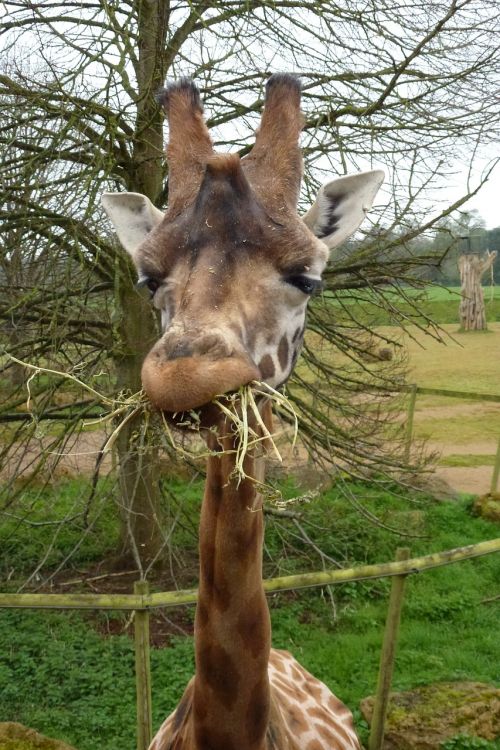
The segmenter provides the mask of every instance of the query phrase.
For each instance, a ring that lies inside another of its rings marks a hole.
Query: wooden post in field
[[[406,575],[395,575],[392,582],[380,661],[380,665],[368,746],[369,750],[381,750],[383,743],[386,717],[392,680],[393,671],[400,621]],[[408,560],[410,556],[410,550],[406,548],[398,548],[396,552],[396,561]]]
[[[137,701],[137,750],[147,750],[152,738],[152,713],[151,690],[150,649],[149,610],[135,610],[134,624],[135,646],[136,689]],[[145,581],[136,581],[134,585],[134,595],[149,595],[149,584]]]
[[[406,427],[405,434],[405,451],[404,456],[406,463],[410,463],[412,441],[413,437],[413,430],[415,409],[417,394],[417,386],[415,383],[411,388],[408,406]]]
[[[500,436],[499,436],[494,466],[491,484],[490,490],[491,494],[497,493],[498,488],[498,483],[500,472]]]
[[[482,277],[486,271],[491,269],[497,255],[496,251],[487,251],[482,259],[478,254],[470,252],[459,256],[459,267],[461,279],[461,299],[459,311],[461,329],[465,331],[474,330],[483,330],[487,329],[483,291],[481,281]]]

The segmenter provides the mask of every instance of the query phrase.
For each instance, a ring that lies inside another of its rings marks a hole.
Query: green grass
[[[50,735],[65,739],[81,750],[125,750],[134,748],[134,669],[132,641],[125,635],[101,637],[86,616],[12,611],[0,612],[0,682],[2,686],[1,719],[19,721]],[[393,688],[405,689],[435,681],[461,679],[500,683],[500,646],[497,635],[499,602],[480,603],[496,594],[500,577],[500,556],[494,555],[431,571],[408,580]],[[358,711],[359,700],[374,691],[390,581],[386,580],[345,584],[334,588],[335,616],[328,593],[320,590],[277,595],[270,598],[274,646],[288,649],[318,677],[326,682],[354,711],[360,733],[366,740],[366,730]],[[397,546],[409,545],[414,556],[497,537],[499,527],[470,515],[467,501],[435,504],[420,497],[403,500],[367,485],[335,487],[303,511],[313,523],[315,544],[344,564],[392,560]],[[167,648],[152,650],[154,729],[176,704],[193,669],[192,639],[179,637]],[[357,498],[384,523],[426,536],[418,539],[402,539],[364,520],[351,506],[345,491],[354,490]],[[280,529],[272,519],[268,522],[267,545],[275,553],[281,549]],[[187,504],[194,512],[198,503],[196,489],[188,488]],[[295,569],[292,559],[281,561],[281,572]]]
[[[489,466],[494,466],[494,456],[490,455],[476,454],[472,455],[456,454],[451,454],[439,459],[438,464],[442,466],[455,467],[466,467]]]
[[[491,742],[480,738],[474,737],[465,734],[461,734],[441,744],[441,750],[499,750],[500,746],[500,740]]]
[[[390,325],[394,322],[385,312],[380,312],[367,295],[367,301],[353,306],[352,310],[357,319],[373,325],[383,336],[404,344],[409,359],[408,380],[422,386],[480,393],[500,393],[498,382],[498,365],[500,354],[500,288],[494,287],[494,301],[490,302],[490,288],[484,288],[489,331],[485,332],[460,332],[458,322],[459,288],[428,287],[426,300],[422,302],[423,309],[429,317],[441,326],[440,341],[427,334],[433,330],[410,325],[405,333],[399,326]],[[432,445],[470,445],[472,454],[491,456],[486,463],[490,464],[495,453],[500,429],[500,404],[454,399],[443,396],[432,397],[418,395],[416,407],[414,437],[432,441]],[[336,355],[341,367],[348,361]],[[395,294],[395,304],[399,304]]]
[[[91,502],[92,488],[89,478],[58,479],[39,486],[31,484],[17,487],[17,497],[11,509],[7,503],[7,512],[0,515],[0,580],[9,581],[1,587],[13,589],[44,559],[40,574],[41,579],[69,556],[71,565],[76,569],[84,569],[91,564],[116,555],[119,545],[120,529],[118,495],[119,489],[113,476],[100,479]],[[203,480],[199,478],[188,483],[176,479],[169,481],[163,494],[163,523],[167,528],[174,524],[171,540],[180,557],[184,551],[195,555],[197,551],[198,531],[198,514],[203,494]]]
[[[446,287],[430,286],[422,290],[405,289],[407,297],[417,299],[421,315],[417,316],[410,303],[401,299],[400,293],[387,290],[386,294],[396,307],[412,319],[420,319],[423,323],[427,317],[441,324],[456,324],[458,328],[459,319],[460,287]],[[393,325],[396,321],[393,314],[382,309],[376,304],[368,291],[363,291],[361,299],[350,302],[351,292],[343,292],[337,293],[337,299],[330,300],[330,304],[339,309],[344,306],[353,313],[355,319],[373,326],[380,326]],[[488,322],[500,321],[500,287],[483,287],[486,312],[486,318]],[[335,313],[343,317],[344,313]],[[328,293],[324,296],[328,299]]]
[[[474,449],[473,444],[476,440],[481,443],[488,441],[491,446],[491,451],[488,455],[494,457],[500,428],[500,415],[498,411],[492,414],[490,419],[485,420],[480,412],[476,415],[472,414],[465,417],[458,414],[452,414],[451,409],[449,414],[440,418],[431,418],[423,416],[416,411],[414,437],[430,440],[435,444],[440,444],[441,446],[452,445],[470,446],[472,454]]]
[[[497,591],[500,558],[496,555],[439,569],[408,580],[400,639],[393,684],[394,690],[403,690],[437,681],[465,679],[500,683],[500,646],[496,634],[500,603],[480,603]],[[353,583],[335,588],[338,619],[335,623],[326,597],[301,593],[291,607],[273,612],[273,640],[275,645],[290,649],[308,669],[325,682],[354,710],[362,737],[367,740],[367,729],[358,712],[359,700],[374,691],[385,619],[388,582]],[[410,541],[412,554],[417,555],[496,537],[499,529],[492,524],[469,516],[467,501],[430,506],[423,514],[424,529],[429,538]],[[395,545],[406,543],[357,519],[345,509],[341,522],[345,529],[350,523],[366,533],[350,549],[357,559],[371,561],[393,558]],[[380,514],[380,496],[364,499],[367,507],[378,512],[384,522],[404,521],[409,515],[423,512],[403,508],[399,502],[384,496],[384,508]]]
[[[451,287],[429,286],[426,290],[428,299],[435,302],[460,300],[461,289],[459,286]],[[492,296],[494,300],[500,299],[500,286],[494,286],[492,287],[488,284],[483,286],[483,290],[485,302],[487,303],[491,300]]]
[[[411,329],[412,338],[406,336],[404,340],[408,348],[410,363],[410,380],[421,386],[487,393],[499,393],[497,363],[500,356],[500,324],[493,323],[487,337],[480,332],[459,333],[452,325],[443,325],[443,341],[433,339],[417,329]]]
[[[118,547],[117,507],[114,502],[113,482],[109,480],[100,480],[94,500],[89,504],[91,489],[89,480],[76,479],[60,480],[41,487],[30,486],[20,491],[9,516],[10,507],[7,503],[7,515],[0,516],[0,579],[9,579],[14,583],[45,559],[44,570],[49,570],[59,564],[76,549],[76,554],[72,555],[72,563],[76,566],[83,566],[100,559]],[[26,519],[27,523],[22,523],[21,519]]]
[[[409,380],[423,386],[478,393],[500,394],[498,382],[498,362],[500,358],[500,323],[492,323],[487,337],[477,333],[456,333],[453,326],[444,325],[445,334],[450,334],[441,344],[417,330],[412,331],[414,338],[405,337],[409,355]],[[479,456],[486,457],[482,465],[492,465],[500,432],[500,403],[467,400],[438,396],[417,395],[414,434],[416,438],[423,438],[443,447],[457,445],[470,446],[471,463],[465,463],[466,456],[459,465],[480,466]]]

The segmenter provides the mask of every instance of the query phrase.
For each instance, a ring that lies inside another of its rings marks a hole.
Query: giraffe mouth
[[[145,359],[142,369],[142,381],[144,389],[153,406],[159,410],[172,414],[186,413],[203,408],[205,412],[215,397],[230,393],[260,377],[257,367],[248,359],[240,355],[215,360],[202,356],[182,357],[171,360],[162,360],[154,349]]]

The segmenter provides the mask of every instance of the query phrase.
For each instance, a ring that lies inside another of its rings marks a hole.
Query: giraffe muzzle
[[[234,355],[216,360],[203,356],[179,357],[172,360],[164,360],[154,348],[145,359],[142,369],[142,381],[144,389],[153,406],[160,410],[172,413],[192,410],[206,405],[216,397],[236,390],[240,387],[260,378],[260,373],[254,364],[242,355]]]

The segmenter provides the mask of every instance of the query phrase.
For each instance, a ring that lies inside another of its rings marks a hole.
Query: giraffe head
[[[150,289],[153,305],[161,312],[162,334],[143,362],[142,377],[144,388],[154,407],[169,412],[182,412],[206,405],[214,396],[227,393],[256,379],[275,387],[286,381],[294,366],[302,343],[308,299],[322,285],[321,278],[330,250],[345,240],[358,227],[372,203],[384,175],[378,171],[340,178],[322,187],[313,206],[302,219],[296,212],[302,172],[302,158],[298,143],[303,120],[300,110],[300,83],[293,75],[277,74],[268,79],[264,110],[254,146],[247,156],[214,154],[197,87],[185,78],[169,86],[159,96],[169,121],[169,207],[163,214],[144,196],[134,193],[105,193],[102,202],[124,247],[132,255],[141,283]]]

